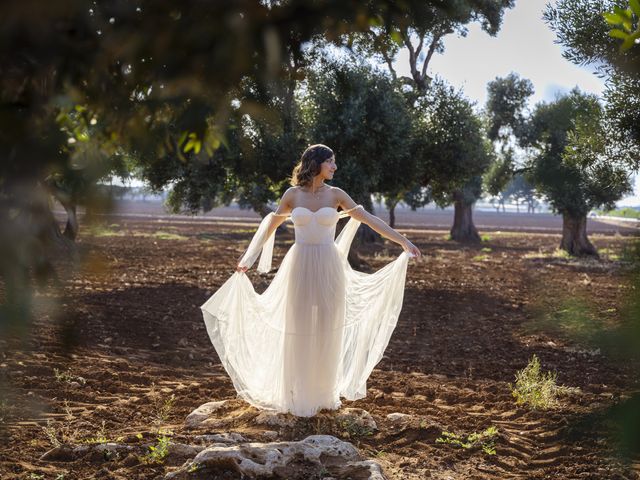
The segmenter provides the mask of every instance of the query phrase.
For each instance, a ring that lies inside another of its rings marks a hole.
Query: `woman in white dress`
[[[323,183],[332,179],[337,167],[333,151],[325,145],[312,145],[304,153],[292,176],[292,187],[285,192],[275,213],[268,214],[261,222],[235,272],[201,307],[210,339],[239,396],[257,408],[309,417],[324,409],[334,410],[341,406],[340,397],[355,400],[366,396],[366,380],[382,357],[401,311],[408,258],[421,256],[420,250],[401,234],[354,202],[343,190]],[[401,245],[405,252],[374,273],[368,274],[353,270],[346,259],[357,228],[362,222],[383,236]],[[262,294],[257,294],[245,273],[261,254],[258,271],[270,271],[275,231],[285,220],[292,220],[295,232],[295,242],[284,257],[271,283]],[[337,221],[346,216],[352,217],[335,239]]]

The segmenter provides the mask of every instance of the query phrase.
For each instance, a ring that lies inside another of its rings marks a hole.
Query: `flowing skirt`
[[[201,307],[210,339],[239,396],[257,408],[309,417],[324,409],[334,410],[341,406],[340,397],[355,400],[366,396],[366,382],[374,367],[381,359],[396,325],[402,305],[406,273],[409,255],[405,252],[376,272],[369,274],[353,270],[347,261],[347,252],[357,225],[347,226],[354,231],[343,232],[333,244],[293,244],[285,256],[271,283],[262,294],[257,294],[246,274],[235,272]]]

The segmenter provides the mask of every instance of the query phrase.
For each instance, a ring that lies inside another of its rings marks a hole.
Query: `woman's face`
[[[335,161],[335,156],[332,157],[324,161],[321,165],[321,169],[320,173],[324,179],[329,180],[333,178],[334,173],[337,169]]]

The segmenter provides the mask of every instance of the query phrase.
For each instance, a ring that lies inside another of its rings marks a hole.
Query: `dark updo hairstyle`
[[[332,157],[334,153],[330,148],[322,144],[316,144],[308,147],[303,153],[299,162],[293,169],[291,181],[291,185],[296,186],[310,186],[313,178],[320,173],[321,164]]]

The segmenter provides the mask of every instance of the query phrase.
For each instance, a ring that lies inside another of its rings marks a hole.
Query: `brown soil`
[[[329,433],[354,443],[364,457],[379,462],[390,479],[554,478],[639,479],[638,466],[617,461],[602,424],[581,422],[589,413],[599,413],[637,389],[637,370],[573,340],[556,315],[577,300],[608,329],[620,324],[628,289],[623,251],[632,243],[631,237],[592,235],[593,244],[607,252],[600,261],[569,260],[552,255],[560,240],[559,234],[493,233],[479,247],[464,247],[446,240],[442,231],[412,231],[408,235],[424,252],[423,260],[409,265],[403,312],[385,355],[369,379],[367,398],[354,402],[343,401],[343,406],[363,408],[372,414],[380,429],[375,433],[341,430],[328,424],[305,420],[282,434],[282,439],[300,439],[310,434]],[[141,463],[137,458],[86,458],[72,462],[39,461],[39,457],[52,447],[43,426],[60,440],[79,443],[100,437],[136,445],[153,441],[160,426],[185,443],[196,433],[184,429],[184,417],[204,402],[228,399],[237,418],[224,431],[235,431],[254,441],[264,441],[259,427],[250,420],[259,411],[239,400],[208,338],[198,307],[231,275],[236,261],[246,246],[256,225],[223,223],[213,225],[133,219],[101,227],[80,237],[80,246],[87,258],[81,271],[67,273],[58,289],[42,289],[36,296],[36,317],[28,339],[0,339],[0,448],[0,479],[83,479],[92,478],[148,479],[161,477],[179,465]],[[535,352],[545,370],[556,370],[558,383],[579,389],[560,399],[558,407],[542,412],[515,404],[509,385]],[[492,427],[499,429],[493,456],[478,448],[465,449],[435,441],[444,431],[467,435]],[[359,249],[367,270],[377,270],[401,251],[396,245],[385,243]],[[275,266],[292,242],[291,231],[276,236]],[[409,425],[397,426],[385,418],[392,411],[414,415]],[[257,290],[263,290],[274,275],[261,276],[252,270],[248,273]],[[162,406],[173,394],[175,400],[162,419]]]

